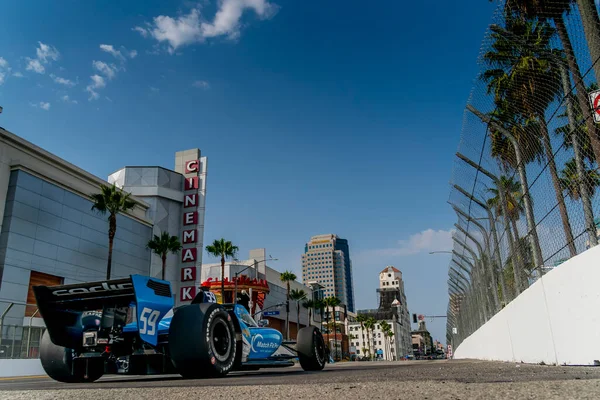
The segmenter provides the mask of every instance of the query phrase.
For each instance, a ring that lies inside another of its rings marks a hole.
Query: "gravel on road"
[[[83,385],[72,385],[62,384],[46,379],[30,380],[9,380],[0,382],[0,400],[33,399],[79,399],[83,398],[120,400],[139,399],[181,399],[200,398],[223,399],[227,398],[278,399],[286,398],[295,399],[454,399],[600,399],[600,368],[547,366],[464,360],[400,362],[395,363],[379,362],[359,362],[328,365],[325,371],[317,373],[306,373],[298,368],[262,371],[246,374],[237,374],[219,379],[186,380],[178,377],[163,379],[159,377],[106,377],[96,383]]]

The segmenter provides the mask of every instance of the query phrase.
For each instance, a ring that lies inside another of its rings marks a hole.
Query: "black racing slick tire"
[[[297,353],[301,367],[306,371],[319,371],[323,369],[326,363],[326,346],[321,332],[315,327],[311,326],[300,329],[298,333],[296,347]]]
[[[173,316],[169,330],[169,353],[174,366],[178,373],[185,378],[195,379],[199,378],[222,377],[228,374],[234,366],[237,352],[235,327],[230,315],[221,305],[214,303],[203,303],[184,306],[177,310]]]
[[[54,380],[65,383],[87,383],[97,381],[104,373],[104,358],[95,358],[74,360],[74,350],[55,345],[51,340],[47,330],[42,337],[40,345],[40,361],[45,372]]]

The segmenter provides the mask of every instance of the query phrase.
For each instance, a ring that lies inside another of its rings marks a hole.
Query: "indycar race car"
[[[190,304],[175,308],[170,283],[166,281],[141,275],[132,275],[124,279],[56,286],[33,286],[40,313],[47,327],[40,344],[40,359],[45,372],[53,379],[62,382],[93,382],[105,374],[127,374],[144,375],[177,373],[186,378],[221,377],[232,371],[294,366],[297,358],[304,371],[318,371],[325,367],[327,352],[322,334],[316,327],[311,326],[300,329],[296,341],[285,341],[279,331],[258,324],[242,305],[216,303],[214,294],[200,291]]]

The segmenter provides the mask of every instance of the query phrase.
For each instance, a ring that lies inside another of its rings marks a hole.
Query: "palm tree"
[[[312,311],[315,307],[316,309],[316,302],[310,299],[306,299],[302,304],[302,306],[308,310],[308,324],[310,327],[311,323],[312,315]]]
[[[577,1],[571,0],[507,0],[505,5],[506,13],[509,15],[516,13],[530,19],[553,20],[556,27],[557,33],[566,56],[566,62],[575,82],[577,104],[582,112],[585,123],[587,133],[596,162],[600,165],[600,139],[592,117],[592,112],[587,99],[584,81],[579,68],[578,63],[566,26],[564,16],[571,12],[571,5]],[[598,29],[584,20],[584,30],[589,33],[591,28]],[[597,20],[597,15],[595,5],[593,5],[593,13]],[[590,38],[596,41],[596,36],[592,35]],[[591,46],[598,43],[590,43]],[[583,10],[587,9],[584,5]]]
[[[340,299],[334,296],[331,296],[324,299],[325,305],[327,308],[326,313],[327,311],[327,319],[329,322],[330,316],[335,322],[335,307],[339,306],[341,303]],[[331,309],[331,313],[330,314],[329,309]]]
[[[595,169],[585,168],[585,176],[581,179],[578,174],[575,159],[572,158],[566,163],[564,168],[561,172],[561,176],[560,180],[561,186],[572,200],[577,201],[581,199],[580,181],[583,180],[583,181],[587,188],[588,195],[590,198],[594,196],[596,189],[600,184],[600,176]]]
[[[507,16],[505,29],[498,26],[492,26],[492,50],[485,54],[484,58],[493,69],[486,71],[483,76],[488,82],[488,91],[494,91],[496,101],[508,101],[524,119],[535,121],[539,126],[539,132],[554,187],[560,215],[571,256],[577,255],[570,223],[559,180],[545,115],[545,111],[553,101],[557,99],[562,91],[560,69],[557,63],[557,58],[562,58],[561,52],[551,47],[551,41],[556,32],[546,21],[531,21]],[[513,37],[519,37],[518,43]],[[530,229],[537,229],[534,224]]]
[[[328,323],[327,326],[329,330],[331,326],[332,321],[334,328],[336,323],[335,314],[335,308],[341,304],[341,300],[335,296],[331,296],[324,299],[324,303],[327,308],[326,310]],[[338,330],[334,329],[334,338],[337,338],[336,331]],[[329,309],[332,309],[330,314]],[[332,320],[330,322],[330,315]],[[336,348],[337,350],[337,345]],[[337,357],[337,352],[336,355]]]
[[[502,175],[499,179],[499,187],[491,188],[486,190],[493,195],[488,200],[486,205],[495,210],[496,215],[500,216],[504,215],[501,203],[500,189],[502,189],[505,199],[508,218],[511,224],[505,227],[508,234],[508,240],[510,240],[520,262],[517,261],[516,268],[512,269],[514,276],[514,282],[516,282],[513,293],[517,296],[522,291],[522,282],[520,278],[522,273],[520,270],[523,265],[523,261],[524,257],[522,253],[522,249],[519,243],[519,233],[516,223],[524,211],[522,197],[521,184],[512,177]]]
[[[301,301],[306,299],[307,295],[305,291],[301,289],[292,289],[290,295],[290,299],[296,301],[297,309],[297,331],[299,331],[300,327],[300,311]]]
[[[364,324],[367,319],[366,315],[364,314],[358,314],[356,318],[356,321],[360,323],[361,329],[361,335],[362,335],[361,340],[364,344],[365,339],[364,338],[364,332],[365,326]]]
[[[596,81],[600,80],[600,67],[598,61],[600,58],[600,20],[594,0],[576,0],[582,18],[582,22],[592,61],[593,68],[595,72]]]
[[[239,249],[237,246],[233,245],[231,241],[227,241],[223,238],[216,240],[210,245],[207,245],[205,249],[211,255],[216,258],[220,257],[221,261],[221,292],[222,302],[225,303],[225,291],[224,287],[225,275],[225,260],[228,258],[235,258],[236,255]]]
[[[103,215],[108,213],[109,229],[108,233],[109,243],[106,280],[110,280],[111,274],[113,243],[117,228],[117,219],[116,217],[118,213],[125,212],[134,208],[135,202],[130,199],[131,194],[125,192],[121,189],[118,190],[114,182],[112,186],[102,185],[100,186],[101,192],[99,193],[92,194],[91,197],[93,204],[91,209],[96,211]]]
[[[586,126],[584,116],[580,104],[572,93],[567,96],[568,104],[571,104],[575,128],[574,131],[569,120],[566,124],[555,129],[555,134],[563,136],[564,147],[568,149],[573,148],[573,135],[577,141],[581,158],[592,163],[596,161],[589,134],[589,128]],[[586,92],[591,92],[599,89],[599,86],[595,82],[585,89]],[[564,112],[557,116],[562,119],[568,118],[568,112],[566,109]]]
[[[147,248],[153,251],[157,255],[161,257],[162,263],[162,267],[161,276],[164,281],[165,277],[166,263],[167,254],[170,252],[175,254],[183,248],[177,236],[172,236],[168,234],[170,233],[166,232],[162,232],[161,236],[154,235],[153,239],[147,243]]]
[[[373,359],[372,342],[373,332],[376,324],[376,320],[371,316],[372,317],[368,317],[364,323],[364,325],[367,331],[368,344],[369,352],[371,360]]]
[[[286,339],[289,340],[289,313],[290,291],[290,282],[296,281],[297,277],[293,272],[287,270],[280,274],[280,278],[281,282],[286,283],[287,290],[286,291]]]
[[[324,299],[317,299],[314,304],[315,314],[317,310],[319,311],[320,321],[320,330],[323,331],[323,323],[324,311],[326,306],[325,305]]]
[[[388,322],[384,320],[380,321],[379,322],[379,323],[382,333],[384,337],[384,342],[385,358],[389,360],[388,351],[387,333],[390,328],[390,326]]]
[[[392,353],[393,346],[392,342],[394,335],[393,330],[391,326],[389,326],[389,327],[385,333],[387,337],[389,345],[390,353],[390,359],[392,359],[393,360],[395,356],[398,356],[394,353]]]

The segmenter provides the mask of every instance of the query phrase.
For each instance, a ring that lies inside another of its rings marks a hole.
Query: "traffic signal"
[[[415,313],[412,314],[413,318],[413,323],[417,323],[417,314]]]

